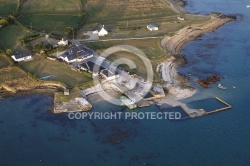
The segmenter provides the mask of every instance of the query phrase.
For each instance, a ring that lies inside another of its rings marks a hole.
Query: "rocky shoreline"
[[[223,25],[231,21],[236,20],[236,16],[230,16],[221,15],[214,17],[215,16],[211,16],[211,18],[209,22],[207,24],[203,25],[195,25],[189,26],[184,28],[179,31],[173,36],[172,37],[168,36],[163,39],[161,44],[165,49],[168,52],[173,55],[179,55],[184,45],[191,41],[196,39],[202,35],[206,33],[214,31]]]
[[[169,84],[163,85],[168,88],[171,96],[178,100],[185,98],[190,97],[197,91],[188,87],[184,87],[177,79],[179,74],[176,70],[177,66],[179,66],[179,62],[176,62],[180,55],[182,48],[186,44],[190,41],[194,40],[205,33],[213,31],[217,29],[221,26],[227,23],[236,19],[236,17],[232,16],[216,15],[218,16],[211,16],[210,20],[207,24],[197,25],[193,25],[182,29],[173,36],[168,36],[163,39],[161,43],[162,47],[175,58],[171,61],[162,62],[160,69],[166,73],[162,76],[165,81],[169,81],[175,84],[171,85]],[[38,90],[37,89],[17,92],[18,93],[11,93],[5,90],[0,90],[0,99],[3,98],[21,95],[43,93],[54,96],[55,89],[51,90],[48,85],[48,87],[44,86],[42,89]],[[186,13],[186,10],[182,7],[185,5],[185,1],[181,0],[180,1],[168,0],[172,7],[174,7],[180,13]],[[98,97],[100,96],[93,95],[92,97],[96,101],[103,100]],[[166,72],[169,68],[171,71]]]
[[[184,0],[166,0],[166,2],[168,2],[173,9],[178,13],[187,13],[186,8],[185,10],[186,1]]]

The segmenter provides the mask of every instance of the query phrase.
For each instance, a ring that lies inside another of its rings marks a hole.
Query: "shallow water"
[[[248,139],[250,135],[250,107],[247,103],[249,102],[250,60],[250,9],[246,9],[246,4],[250,4],[250,0],[232,0],[210,1],[189,0],[187,8],[190,12],[206,14],[212,11],[221,11],[228,14],[242,14],[243,18],[225,25],[213,33],[209,33],[186,45],[182,53],[187,58],[188,64],[178,69],[185,75],[190,75],[193,80],[212,74],[219,74],[223,76],[222,84],[227,87],[227,90],[219,90],[215,84],[211,89],[200,89],[200,93],[195,96],[190,100],[218,96],[225,100],[233,106],[231,110],[195,119],[175,121],[165,120],[69,120],[66,115],[54,115],[47,112],[52,103],[52,98],[42,95],[31,95],[0,100],[0,165],[36,165],[105,165],[109,166],[116,165],[155,165],[159,166],[170,165],[250,165],[250,143]],[[211,98],[203,101],[189,103],[189,106],[194,108],[203,107],[209,109],[222,106]],[[95,102],[94,111],[118,111],[124,109],[104,102]],[[143,109],[136,110],[140,112],[151,111],[156,112],[169,110],[170,109],[159,110],[156,105]],[[178,107],[170,111],[181,111]],[[236,85],[236,89],[231,87]]]

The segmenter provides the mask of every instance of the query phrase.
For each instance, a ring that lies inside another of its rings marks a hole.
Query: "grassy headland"
[[[20,64],[23,69],[28,72],[34,75],[38,78],[41,78],[47,76],[51,76],[50,80],[57,81],[61,82],[65,84],[70,88],[74,88],[76,85],[86,83],[92,80],[92,78],[90,75],[83,73],[85,72],[80,72],[72,70],[71,67],[67,66],[67,65],[57,61],[53,61],[48,59],[47,58],[42,56],[36,55],[33,61],[22,63]]]

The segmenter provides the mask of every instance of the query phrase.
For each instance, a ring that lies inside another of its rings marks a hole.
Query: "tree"
[[[13,52],[11,49],[7,49],[6,52],[6,54],[10,56],[11,54],[12,56]]]
[[[15,23],[15,17],[11,15],[9,15],[7,19],[10,24],[11,24]]]
[[[64,30],[64,34],[68,36],[72,36],[74,32],[74,31],[72,27],[65,27]]]

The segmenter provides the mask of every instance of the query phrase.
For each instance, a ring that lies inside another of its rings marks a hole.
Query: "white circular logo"
[[[139,49],[135,47],[127,45],[119,45],[107,49],[97,58],[93,69],[93,73],[98,73],[98,76],[93,76],[94,83],[96,90],[103,99],[113,104],[117,105],[121,105],[121,100],[117,98],[112,96],[107,89],[115,89],[126,95],[127,97],[135,103],[139,102],[150,90],[152,86],[153,78],[153,70],[152,65],[150,61],[144,53]],[[112,62],[108,60],[108,56],[114,56],[113,53],[119,54],[119,52],[127,52],[139,58],[143,63],[145,67],[145,73],[147,77],[142,78],[141,76],[131,73],[125,71],[120,65],[126,65],[131,70],[137,70],[136,62],[128,58],[124,57],[116,59]]]

